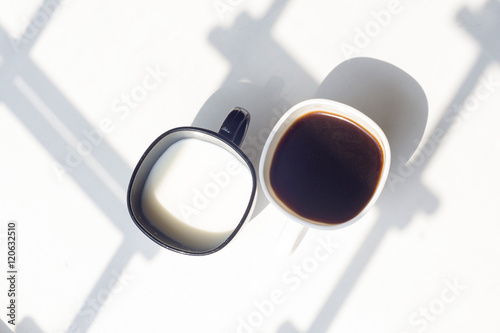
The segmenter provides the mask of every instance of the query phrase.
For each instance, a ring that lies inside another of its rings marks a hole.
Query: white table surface
[[[498,138],[500,119],[500,4],[499,0],[312,1],[284,0],[128,1],[29,0],[0,2],[0,256],[1,276],[7,276],[7,223],[17,221],[17,306],[15,327],[7,322],[7,278],[0,278],[0,332],[261,332],[395,332],[500,332],[500,218],[498,212],[500,180],[500,144]],[[266,201],[261,191],[253,218],[234,241],[218,253],[204,257],[185,256],[163,249],[152,242],[134,226],[126,208],[125,193],[132,170],[149,143],[172,127],[194,125],[216,130],[232,106],[246,107],[253,117],[243,149],[256,163],[265,138],[278,115],[297,102],[314,97],[332,98],[352,105],[371,116],[386,131],[393,151],[390,179],[377,205],[358,224],[334,232],[310,230],[294,252],[283,250],[283,226],[292,224]]]

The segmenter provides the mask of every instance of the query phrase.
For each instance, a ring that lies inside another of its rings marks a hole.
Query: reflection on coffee
[[[343,117],[320,111],[313,111],[298,118],[287,130],[281,138],[275,150],[270,169],[270,183],[276,197],[295,214],[319,224],[337,224],[345,222],[359,214],[372,198],[380,179],[383,166],[383,153],[379,143],[369,132],[359,125]]]
[[[249,202],[252,191],[252,176],[249,169],[231,153],[227,150],[209,142],[192,138],[186,138],[174,143],[159,157],[148,176],[144,188],[142,196],[142,204],[147,218],[153,227],[162,233],[166,234],[176,241],[193,250],[209,250],[222,244],[232,233],[242,218]]]

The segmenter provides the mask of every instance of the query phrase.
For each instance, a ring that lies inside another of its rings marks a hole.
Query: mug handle
[[[239,147],[241,144],[246,134],[250,120],[250,115],[248,111],[240,107],[234,107],[225,119],[219,130],[218,134],[231,141]],[[303,240],[309,228],[300,225],[291,221],[285,221],[284,225],[278,237],[278,240],[275,249],[280,255],[292,255]]]
[[[241,144],[246,134],[249,125],[250,119],[250,115],[248,111],[243,108],[239,107],[235,107],[227,116],[222,124],[218,133],[225,138],[231,141],[239,147]]]

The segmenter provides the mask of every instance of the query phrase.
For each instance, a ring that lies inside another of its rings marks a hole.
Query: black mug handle
[[[222,136],[231,141],[239,147],[244,139],[250,120],[250,114],[244,109],[240,107],[235,107],[227,116],[222,124],[218,133]]]

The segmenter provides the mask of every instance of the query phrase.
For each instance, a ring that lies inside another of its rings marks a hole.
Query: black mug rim
[[[188,255],[199,256],[208,255],[217,252],[226,246],[236,235],[244,224],[248,219],[254,207],[257,188],[257,184],[256,173],[252,163],[239,147],[229,139],[222,135],[213,131],[199,127],[189,126],[184,126],[171,129],[162,134],[153,141],[145,151],[136,165],[131,176],[127,192],[127,205],[129,213],[136,226],[150,239],[159,245],[175,252]],[[236,227],[228,237],[221,244],[214,248],[206,251],[196,252],[178,248],[165,243],[155,237],[144,227],[142,222],[136,216],[133,210],[131,202],[131,193],[138,172],[144,161],[151,151],[163,138],[176,132],[182,131],[199,132],[213,137],[223,142],[232,148],[246,163],[250,171],[252,179],[252,190],[249,203],[241,219],[238,223]]]

